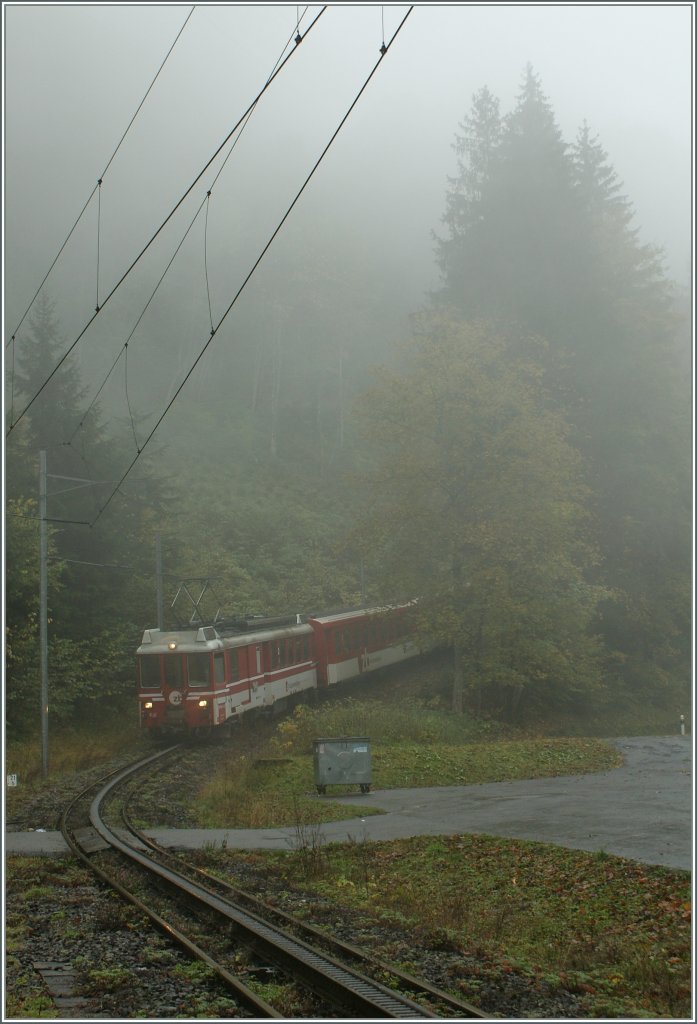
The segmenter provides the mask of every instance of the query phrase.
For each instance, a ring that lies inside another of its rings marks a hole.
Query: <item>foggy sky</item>
[[[683,284],[689,280],[691,213],[691,73],[692,5],[417,5],[275,243],[273,256],[292,258],[297,241],[331,255],[338,276],[363,260],[404,299],[404,313],[415,309],[437,281],[431,232],[439,229],[448,177],[456,172],[453,138],[476,90],[486,84],[499,99],[503,114],[513,109],[525,65],[531,62],[551,103],[566,141],[571,144],[584,118],[598,135],[635,208],[642,239],[664,248],[670,272]],[[12,331],[108,161],[191,8],[171,5],[134,6],[5,4],[5,329]],[[185,190],[262,86],[297,23],[294,5],[209,5],[197,7],[103,181],[100,228],[100,295],[102,299]],[[387,42],[408,7],[339,5],[328,9],[258,107],[212,193],[207,236],[214,309],[222,311],[280,219],[379,56],[383,20]],[[48,281],[68,334],[93,311],[95,294],[96,209],[93,205],[58,272]],[[146,294],[220,166],[220,159],[195,189],[185,210],[120,299],[125,307]],[[302,32],[321,8],[312,6],[303,20]]]

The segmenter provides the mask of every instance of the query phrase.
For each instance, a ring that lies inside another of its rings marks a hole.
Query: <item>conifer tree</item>
[[[448,196],[445,219],[451,236],[438,250],[444,284],[435,301],[504,325],[516,324],[541,334],[549,341],[546,370],[554,399],[570,421],[572,442],[587,458],[587,478],[594,491],[605,580],[616,596],[605,605],[601,624],[614,655],[613,668],[626,685],[655,691],[689,676],[689,392],[676,360],[674,298],[657,250],[641,241],[631,205],[599,141],[584,123],[572,148],[565,144],[537,77],[528,66],[514,111],[506,118],[485,178],[478,174],[475,149],[461,151],[462,166],[457,181],[460,200]],[[469,175],[465,160],[476,160]]]
[[[550,105],[532,68],[527,66],[515,110],[497,125],[498,105],[486,90],[475,95],[472,112],[464,123],[471,133],[460,147],[460,172],[449,192],[444,220],[451,236],[438,245],[438,256],[443,274],[443,288],[435,300],[455,307],[462,315],[525,323],[529,328],[550,336],[559,309],[573,284],[575,273],[573,248],[568,244],[577,227],[571,163]]]
[[[7,492],[14,520],[8,530],[7,589],[12,648],[8,664],[8,702],[16,710],[35,684],[38,659],[37,594],[27,597],[38,584],[39,551],[38,530],[39,450],[47,451],[47,515],[51,546],[48,563],[49,655],[53,713],[70,716],[75,708],[90,707],[107,695],[118,697],[132,671],[132,650],[142,624],[145,592],[155,590],[152,581],[143,575],[151,566],[152,510],[162,491],[157,481],[141,472],[137,485],[134,472],[127,503],[119,494],[96,526],[90,525],[119,477],[119,441],[106,431],[97,402],[91,405],[79,372],[68,359],[46,383],[66,346],[52,301],[41,295],[28,321],[27,333],[20,337],[11,387],[15,398],[14,410],[27,409],[7,439]]]

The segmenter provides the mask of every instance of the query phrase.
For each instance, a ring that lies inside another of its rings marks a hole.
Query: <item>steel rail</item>
[[[131,774],[135,774],[153,761],[175,751],[176,745],[132,765],[127,770],[116,769],[78,794],[62,812],[60,822],[61,831],[66,842],[75,857],[83,863],[102,881],[133,905],[161,931],[183,948],[193,957],[205,963],[227,987],[231,989],[241,1002],[261,1018],[282,1019],[282,1015],[250,989],[174,926],[163,918],[137,896],[95,864],[75,834],[74,828],[69,824],[69,817],[79,802],[98,785],[102,786],[101,792],[109,791]],[[109,779],[113,780],[104,787],[104,782]]]
[[[179,872],[169,869],[117,835],[103,820],[100,813],[102,804],[111,791],[128,777],[133,771],[154,761],[158,754],[120,772],[94,796],[90,806],[90,820],[94,829],[108,845],[207,908],[222,916],[236,929],[245,934],[245,942],[296,977],[300,977],[312,989],[339,1006],[358,1011],[362,1016],[404,1019],[438,1019],[436,1014],[368,977],[350,968],[252,913],[235,906],[203,886],[188,879]]]
[[[331,949],[339,955],[364,964],[368,963],[383,973],[390,974],[413,993],[421,993],[458,1012],[459,1017],[484,1019],[488,1016],[476,1007],[436,987],[425,979],[410,974],[393,965],[381,960],[365,950],[343,940],[339,940],[325,931],[265,902],[254,894],[241,889],[201,868],[187,864],[186,870],[211,882],[230,894],[235,901],[255,908],[261,914],[281,920],[285,926]],[[159,856],[168,858],[181,864],[173,854],[158,844],[128,819],[127,805],[122,808],[123,823],[141,842]]]

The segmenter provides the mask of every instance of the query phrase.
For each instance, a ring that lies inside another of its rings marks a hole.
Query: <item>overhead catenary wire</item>
[[[100,177],[104,178],[108,169],[127,135],[143,105],[158,78],[175,46],[194,12],[196,5],[193,5],[189,13],[164,59],[159,69],[132,118]]]
[[[92,522],[92,526],[98,521],[131,471],[186,384],[217,333],[286,221],[335,140],[366,89],[413,9],[413,4],[408,10],[392,36],[389,43],[380,47],[380,56],[303,183],[225,311],[217,325],[212,329],[209,337],[178,387],[165,407],[140,449],[127,468],[113,491]]]
[[[203,200],[196,210],[185,232],[177,246],[128,336],[85,412],[67,443],[71,444],[79,430],[83,427],[85,421],[98,399],[102,391],[124,353],[127,360],[129,344],[143,318],[164,280],[166,275],[187,238],[202,210],[206,200]],[[133,418],[131,414],[131,423],[135,438],[135,429],[133,425]],[[135,446],[138,447],[137,437]]]
[[[59,250],[22,316],[6,344],[6,348],[15,341],[16,335],[68,243],[97,191],[100,187],[107,172],[118,152],[143,105],[164,67],[176,44],[184,30],[195,9],[195,4],[189,13],[145,94],[102,172]]]
[[[102,179],[100,178],[98,182],[98,203],[97,226],[97,243],[96,266],[96,304],[95,311],[99,312],[99,280],[100,258],[100,240],[101,218],[101,193]]]
[[[104,299],[99,307],[90,318],[44,381],[16,418],[10,425],[6,433],[7,438],[17,426],[75,348],[94,321],[99,315],[161,233],[166,226],[245,119],[284,68],[297,49],[297,47],[289,52],[246,110],[236,123],[196,177],[186,190],[143,248]],[[328,8],[326,4],[310,24],[305,33],[304,40]]]
[[[210,200],[214,188],[222,174],[225,167],[247,126],[257,105],[256,100],[245,116],[238,133],[215,176],[207,192],[207,199],[204,235],[204,266],[211,332],[214,328],[208,271],[207,252],[208,223]],[[303,40],[300,31],[300,26],[308,10],[306,5],[302,15],[299,14],[299,4],[296,8],[296,34],[294,38],[296,46]],[[293,38],[292,34],[286,43],[267,80],[267,84],[276,72],[283,57],[283,54]]]
[[[120,359],[124,355],[124,382],[126,402],[136,451],[140,450],[128,388],[128,364],[129,344],[144,316],[156,295],[175,259],[199,216],[205,203],[206,209],[204,236],[204,268],[211,330],[213,327],[213,319],[208,270],[207,249],[207,237],[210,200],[213,190],[252,116],[257,104],[255,102],[246,115],[228,152],[221,166],[215,175],[204,200],[200,204],[134,325],[126,340],[104,378],[89,405],[69,439],[68,444],[72,444],[78,431],[83,427],[85,420],[94,406]],[[293,38],[292,32],[267,78],[268,82],[283,59],[283,55]],[[307,11],[307,5],[301,16],[297,10],[298,17],[295,30],[299,33],[299,27]]]

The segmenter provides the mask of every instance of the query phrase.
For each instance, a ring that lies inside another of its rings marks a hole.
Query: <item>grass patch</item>
[[[42,750],[40,737],[26,738],[20,742],[8,739],[6,750],[6,773],[18,775],[18,787],[6,788],[6,818],[12,820],[13,809],[21,806],[27,798],[50,788],[59,777],[101,765],[110,758],[118,756],[140,739],[135,730],[122,724],[115,728],[112,723],[101,728],[92,727],[74,728],[63,727],[51,737],[49,751],[49,778],[44,780],[42,772]]]
[[[567,850],[545,844],[483,836],[455,836],[332,845],[319,879],[306,875],[301,858],[291,853],[269,852],[257,856],[285,886],[301,885],[333,903],[384,919],[407,929],[423,947],[454,949],[496,965],[499,970],[517,972],[581,993],[589,1016],[690,1016],[691,891],[689,873],[640,865],[622,858]],[[460,980],[460,994],[466,998],[476,996],[476,974]]]
[[[202,788],[197,805],[198,820],[203,827],[289,827],[379,813],[366,802],[349,806],[315,797],[313,742],[319,736],[368,736],[371,740],[373,789],[460,785],[583,773],[608,769],[621,764],[619,752],[599,739],[493,738],[494,724],[451,714],[411,701],[398,708],[392,703],[347,699],[312,708],[300,704],[291,716],[279,724],[271,740],[253,759],[236,756],[234,752],[216,777]],[[357,787],[329,787],[328,796],[357,792]]]

